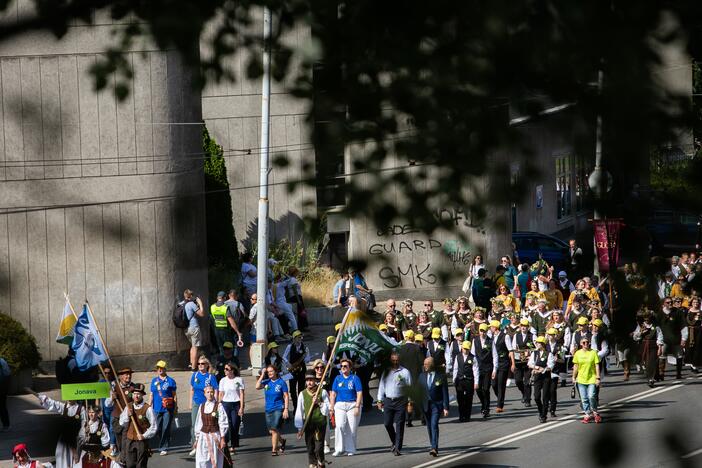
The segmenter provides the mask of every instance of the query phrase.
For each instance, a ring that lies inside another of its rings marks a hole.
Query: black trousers
[[[491,382],[492,370],[488,371],[479,371],[479,377],[477,393],[481,404],[481,413],[489,413],[490,405],[490,386]]]
[[[522,395],[522,402],[526,403],[531,401],[532,388],[530,380],[531,378],[531,369],[527,365],[523,364],[517,364],[515,368],[514,374],[515,380],[516,385]]]
[[[507,378],[508,378],[509,368],[498,368],[495,379],[492,384],[493,390],[496,396],[497,400],[497,408],[503,408],[504,406]]]
[[[406,417],[406,411],[408,400],[405,396],[394,399],[386,398],[383,399],[383,414],[384,426],[390,439],[392,445],[399,451],[402,449],[404,433],[404,428]]]
[[[125,462],[125,448],[127,439],[126,434],[126,429],[122,426],[119,423],[120,416],[121,412],[119,412],[119,406],[115,406],[113,412],[112,420],[112,428],[115,435],[116,442],[115,444],[120,454],[119,458],[121,462]]]
[[[559,384],[559,377],[552,377],[550,380],[550,390],[549,394],[550,404],[550,411],[555,413],[556,411],[558,401],[557,400],[557,392]]]
[[[546,417],[549,408],[551,383],[550,372],[543,374],[535,374],[533,388],[534,386],[534,398],[537,408],[540,417]]]
[[[365,365],[358,368],[356,373],[361,381],[362,385],[363,403],[363,409],[367,410],[373,407],[373,399],[370,393],[370,388],[369,384],[373,371],[373,367],[369,365]]]
[[[125,437],[124,445],[126,453],[125,458],[125,462],[126,468],[146,468],[148,464],[149,450],[148,441],[145,440],[141,441],[132,440]]]
[[[308,465],[314,465],[325,463],[324,448],[324,444],[326,429],[326,424],[320,427],[314,427],[310,425],[306,427],[304,435],[308,456]]]
[[[459,421],[470,421],[474,394],[474,380],[463,378],[456,381],[455,384],[456,397],[459,413]]]
[[[290,399],[293,403],[293,406],[297,404],[297,399],[298,393],[304,390],[305,386],[305,369],[303,368],[302,372],[298,371],[292,373],[292,377],[289,381],[288,384],[290,395]]]
[[[0,419],[3,427],[9,427],[10,424],[8,408],[7,407],[7,398],[9,387],[9,381],[4,383],[0,383]]]

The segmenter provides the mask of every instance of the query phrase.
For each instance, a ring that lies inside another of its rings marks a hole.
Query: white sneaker
[[[165,450],[161,451],[160,454],[161,456],[165,456],[168,455],[168,452]]]
[[[196,455],[196,449],[192,449],[189,453],[189,457],[190,455],[191,457]]]
[[[356,454],[352,452],[350,452],[346,454],[348,455],[347,456],[353,456]]]
[[[331,452],[331,448],[327,445],[325,445],[324,449],[324,453],[327,454],[329,454]]]
[[[512,380],[514,379],[507,379],[506,386],[506,387],[510,387],[512,386],[514,381]]]
[[[338,457],[342,455],[344,453],[341,451],[335,451],[332,456],[334,457]]]

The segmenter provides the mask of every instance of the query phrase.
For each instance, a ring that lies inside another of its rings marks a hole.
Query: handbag
[[[471,290],[471,287],[472,275],[468,275],[462,286],[462,290],[465,294],[469,294]]]
[[[159,396],[161,399],[162,405],[165,409],[170,410],[175,408],[175,399],[172,397],[163,397],[161,390],[161,386],[160,382],[156,384],[157,391],[158,389]]]

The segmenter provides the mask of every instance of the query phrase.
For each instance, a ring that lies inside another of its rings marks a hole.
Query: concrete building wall
[[[78,310],[87,297],[112,355],[167,354],[186,349],[183,333],[173,327],[169,314],[177,294],[187,287],[207,295],[201,143],[201,123],[200,94],[192,89],[192,70],[185,68],[176,52],[161,52],[154,47],[129,53],[135,71],[132,92],[124,102],[118,102],[110,91],[95,93],[88,71],[102,53],[116,24],[98,12],[94,28],[75,24],[61,42],[44,33],[28,34],[0,44],[0,281],[0,310],[20,321],[35,337],[45,361],[65,355],[67,347],[54,343],[67,292]],[[11,6],[2,21],[11,22],[30,8],[30,0],[20,0]]]
[[[232,189],[232,205],[234,230],[242,251],[256,241],[258,212],[260,165],[261,94],[261,79],[247,79],[246,74],[248,55],[242,52],[227,61],[227,65],[237,78],[236,82],[225,81],[208,84],[202,93],[202,114],[210,133],[224,149],[229,182]],[[289,95],[289,82],[273,81],[271,87],[270,152],[271,162],[276,155],[284,154],[290,163],[285,168],[273,167],[270,173],[269,206],[269,236],[273,241],[287,238],[294,242],[302,237],[302,220],[306,213],[314,214],[316,209],[314,187],[303,185],[290,192],[286,183],[303,179],[303,165],[310,164],[314,167],[315,155],[307,119],[309,103]],[[311,34],[308,27],[298,27],[283,38],[284,42],[294,47],[300,46],[310,40]],[[262,10],[254,15],[252,27],[254,33],[262,36]],[[205,38],[201,45],[201,53],[205,55],[209,53]],[[212,32],[217,24],[212,24],[205,35]]]

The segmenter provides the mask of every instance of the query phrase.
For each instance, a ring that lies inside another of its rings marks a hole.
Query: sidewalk
[[[32,457],[42,461],[50,461],[54,460],[55,446],[59,431],[60,415],[49,413],[40,406],[36,397],[32,395],[8,396],[8,406],[11,423],[11,431],[0,434],[0,467],[9,466],[6,462],[10,462],[12,447],[21,442],[26,443]],[[173,427],[173,431],[190,432],[189,394],[191,371],[173,371],[168,374],[176,380],[179,405],[178,419],[180,428]],[[310,331],[305,334],[305,341],[310,349],[311,361],[320,357],[326,346],[326,337],[333,332],[333,325],[310,326]],[[252,376],[250,371],[244,369],[241,374],[245,384],[246,413],[253,413],[264,407],[263,393],[254,389],[257,376]],[[36,391],[55,399],[60,399],[60,390],[54,376],[37,376],[34,383]],[[142,383],[149,389],[151,380],[156,374],[152,372],[135,372],[133,376],[133,382]],[[288,343],[280,343],[280,354],[283,352]],[[248,362],[248,355],[242,362]],[[248,353],[248,348],[244,351]]]

